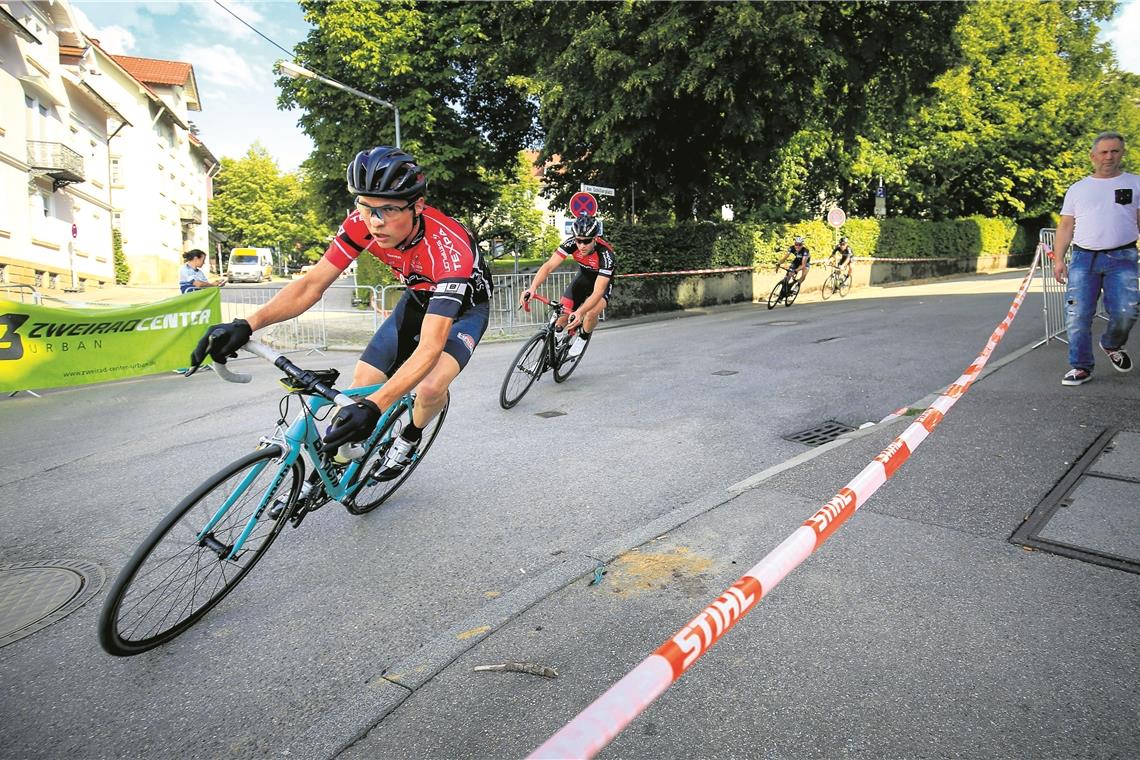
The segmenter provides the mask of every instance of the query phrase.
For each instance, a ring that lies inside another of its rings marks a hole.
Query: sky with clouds
[[[200,137],[216,156],[241,157],[256,140],[267,148],[283,170],[293,170],[309,155],[313,142],[296,126],[300,113],[278,111],[273,63],[287,55],[243,24],[214,0],[164,0],[152,2],[128,2],[120,0],[71,0],[85,30],[110,53],[189,62],[194,68],[202,110],[189,116],[200,128]],[[305,38],[308,26],[294,0],[221,0],[230,11],[287,50]],[[1140,0],[1126,0],[1101,35],[1114,46],[1121,68],[1140,74]]]

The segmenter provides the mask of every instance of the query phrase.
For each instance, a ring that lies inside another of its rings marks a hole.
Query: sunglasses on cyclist
[[[594,242],[595,238],[591,237],[584,238],[580,237],[575,238],[575,242],[580,245],[586,245]]]
[[[390,205],[376,206],[372,206],[362,203],[359,197],[355,200],[355,205],[364,220],[379,215],[386,222],[392,221],[402,212],[414,206],[414,201],[403,206]]]

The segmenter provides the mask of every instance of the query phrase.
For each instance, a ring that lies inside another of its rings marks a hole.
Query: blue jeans
[[[1094,364],[1091,334],[1091,327],[1100,294],[1103,290],[1105,308],[1110,320],[1100,342],[1102,347],[1113,349],[1123,348],[1131,328],[1140,314],[1140,291],[1138,287],[1138,255],[1135,247],[1096,252],[1074,246],[1068,270],[1066,325],[1069,343],[1069,362],[1072,367],[1092,371]]]

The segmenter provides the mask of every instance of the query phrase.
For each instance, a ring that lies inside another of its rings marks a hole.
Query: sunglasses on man
[[[591,237],[582,238],[582,237],[575,238],[575,242],[580,245],[587,245],[594,242],[595,238]]]
[[[372,206],[362,203],[359,197],[355,199],[355,205],[364,220],[380,215],[384,222],[389,222],[397,218],[400,213],[414,206],[414,201],[403,206],[390,205],[376,206]]]

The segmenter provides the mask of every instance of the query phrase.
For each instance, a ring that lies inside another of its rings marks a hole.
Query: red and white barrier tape
[[[724,273],[753,270],[752,266],[738,266],[732,267],[675,271],[622,274],[615,275],[615,278],[645,277],[654,276],[681,275],[703,274]]]
[[[1040,258],[1038,254],[1021,285],[1004,320],[997,326],[980,355],[950,387],[884,450],[829,501],[688,624],[528,756],[532,758],[592,758],[677,679],[790,572],[820,546],[888,480],[941,421],[947,412],[975,381],[1015,317],[1025,297]]]

